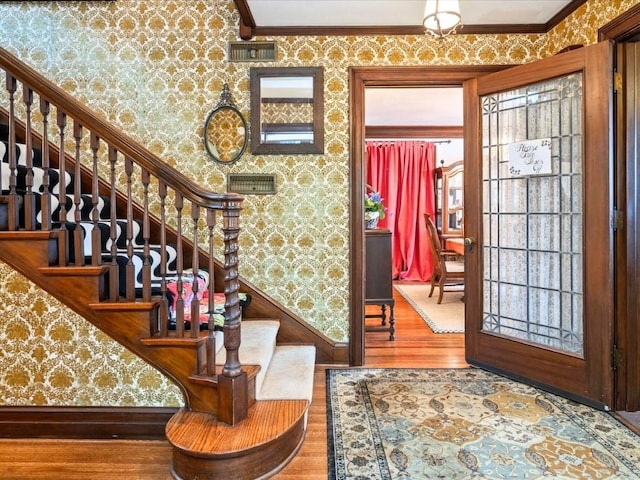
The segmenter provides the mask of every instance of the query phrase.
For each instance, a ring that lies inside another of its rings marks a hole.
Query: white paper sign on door
[[[551,143],[550,139],[538,139],[513,143],[509,145],[508,156],[509,154],[509,173],[514,176],[522,176],[548,174],[552,173],[551,164]]]

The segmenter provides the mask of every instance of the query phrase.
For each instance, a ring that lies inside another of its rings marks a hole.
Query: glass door
[[[611,45],[602,43],[472,80],[465,85],[465,165],[466,321],[466,350],[469,363],[491,369],[602,408],[607,408],[613,404],[612,350],[613,312],[613,234],[610,223],[612,209],[611,180]]]

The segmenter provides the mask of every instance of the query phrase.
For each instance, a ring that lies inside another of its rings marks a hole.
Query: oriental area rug
[[[394,284],[394,288],[399,292],[425,322],[434,333],[464,333],[465,319],[464,304],[463,300],[464,292],[464,286],[449,286],[444,293],[442,303],[438,305],[439,287],[435,287],[433,295],[429,298],[430,283],[404,283],[400,284]]]
[[[330,369],[326,371],[327,393],[329,480],[420,479],[640,479],[640,437],[606,413],[479,369]]]

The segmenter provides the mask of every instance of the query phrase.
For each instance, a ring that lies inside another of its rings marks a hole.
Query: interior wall
[[[605,9],[600,0],[590,0],[549,35],[456,35],[440,41],[429,36],[293,37],[255,39],[278,41],[278,61],[269,63],[230,63],[226,61],[227,41],[238,40],[238,15],[231,0],[121,0],[114,2],[0,2],[0,45],[18,56],[195,181],[210,189],[224,192],[226,173],[275,173],[279,192],[272,196],[246,196],[240,239],[241,275],[336,341],[349,341],[350,268],[348,71],[350,66],[382,66],[508,64],[529,62],[553,53],[566,45],[594,43],[597,28],[638,2],[634,0],[615,1]],[[60,304],[50,308],[51,298],[5,265],[0,265],[3,281],[0,287],[0,334],[4,349],[0,358],[0,403],[62,404],[93,400],[97,403],[174,404],[175,391],[160,399],[149,395],[158,384],[163,392],[172,388],[159,374],[146,370],[142,362],[127,357],[119,346],[85,327],[83,320]],[[248,119],[250,66],[320,66],[324,67],[325,122],[325,151],[324,155],[245,155],[232,166],[214,164],[207,156],[201,141],[204,119],[219,99],[223,84],[228,82],[235,102]],[[92,352],[64,361],[58,343],[50,343],[49,324],[84,333],[64,344],[70,355],[91,347]],[[57,367],[62,379],[73,379],[74,391],[65,387],[67,380],[52,383],[41,373]],[[103,381],[89,381],[92,370],[111,372]],[[20,376],[13,369],[16,354],[25,359]],[[12,328],[17,319],[43,328]],[[80,348],[91,335],[97,340]],[[40,323],[43,310],[47,316],[47,324]],[[41,358],[40,363],[28,362],[26,358]]]

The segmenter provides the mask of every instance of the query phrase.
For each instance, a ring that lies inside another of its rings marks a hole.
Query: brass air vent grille
[[[276,194],[276,189],[275,174],[227,174],[227,191],[243,194]]]
[[[277,60],[277,51],[276,42],[236,42],[232,41],[228,43],[228,62],[256,62],[273,61]]]

